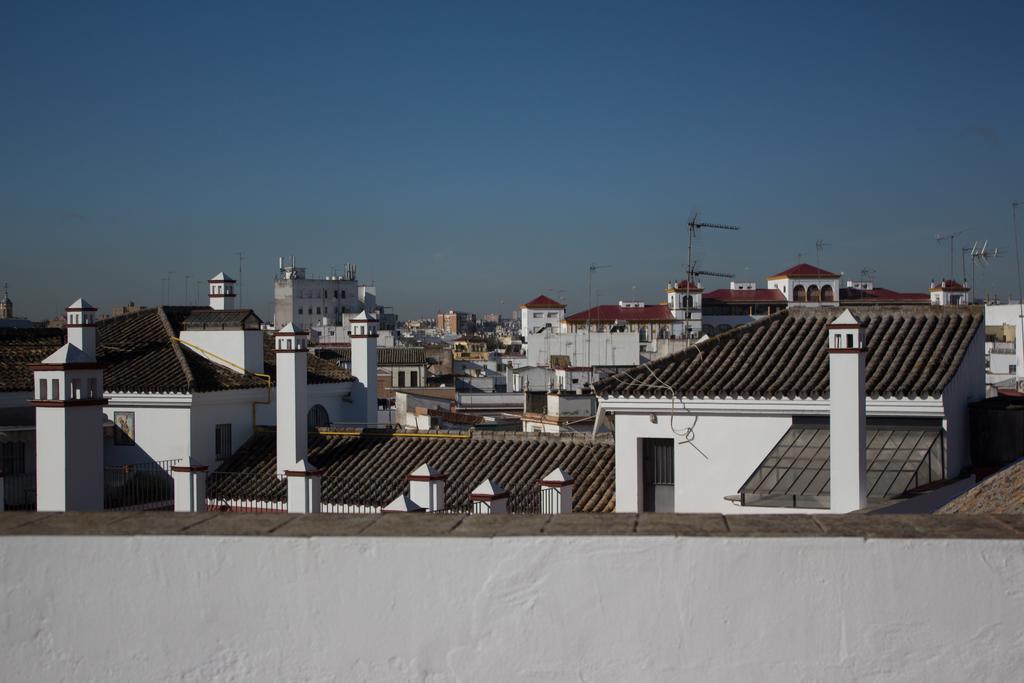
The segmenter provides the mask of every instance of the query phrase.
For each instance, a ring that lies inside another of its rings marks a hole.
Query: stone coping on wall
[[[411,515],[374,515],[207,512],[201,513],[139,512],[5,512],[0,515],[0,536],[34,536],[67,535],[108,536],[177,535],[188,536],[359,537],[448,537],[452,538],[534,536],[655,536],[743,538],[815,538],[842,537],[890,539],[997,539],[1024,541],[1024,515],[768,515],[654,514],[470,515],[443,514]]]

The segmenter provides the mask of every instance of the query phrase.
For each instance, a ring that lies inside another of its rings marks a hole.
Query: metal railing
[[[7,474],[0,476],[3,489],[2,510],[36,510],[37,503],[36,490],[36,472],[31,472],[15,474]]]
[[[207,483],[207,508],[212,511],[259,512],[287,512],[287,484],[284,478],[279,477],[274,473],[234,472],[216,471],[208,474]]]
[[[358,476],[335,476],[333,477],[324,477],[321,484],[321,511],[328,513],[378,513],[387,505],[408,490],[408,483],[404,477],[391,477],[387,478]]]
[[[104,510],[150,510],[173,509],[174,489],[170,468],[181,460],[166,460],[104,467]]]

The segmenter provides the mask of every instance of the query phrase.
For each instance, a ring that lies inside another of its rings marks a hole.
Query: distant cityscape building
[[[2,298],[0,298],[0,320],[9,320],[14,318],[14,308],[13,303],[9,297],[8,292],[8,285],[5,281],[4,285]]]
[[[345,266],[342,274],[316,278],[307,277],[306,268],[284,264],[283,259],[279,259],[278,275],[274,279],[274,323],[275,327],[291,322],[311,331],[311,343],[349,343],[348,320],[365,310],[376,319],[381,335],[380,343],[384,346],[393,346],[393,334],[397,324],[396,315],[378,307],[376,300],[376,287],[360,284],[356,276],[356,266],[350,263]]]
[[[461,312],[450,310],[447,312],[438,312],[436,318],[436,328],[443,333],[457,335],[467,334],[476,331],[477,323],[476,315],[472,313]]]

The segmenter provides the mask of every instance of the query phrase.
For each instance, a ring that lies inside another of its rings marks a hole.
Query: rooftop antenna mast
[[[594,274],[596,270],[613,267],[610,265],[598,265],[592,262],[588,268],[588,303],[586,328],[587,332],[587,367],[590,367],[590,358],[591,318],[593,305],[592,300],[592,282]]]
[[[868,267],[865,267],[860,270],[860,274],[863,281],[872,281],[876,271]]]
[[[998,247],[988,250],[988,241],[986,240],[981,245],[977,242],[970,248],[970,252],[972,265],[972,274],[969,286],[977,292],[976,273],[976,268],[979,262],[984,267],[988,267],[990,258],[996,258],[1003,255]]]
[[[936,234],[936,241],[940,243],[948,240],[950,245],[949,279],[954,279],[955,275],[954,264],[954,246],[956,238],[969,230],[968,228],[957,232],[944,235],[940,234]]]
[[[694,210],[687,223],[688,233],[688,240],[687,263],[685,290],[686,294],[684,298],[685,312],[684,324],[688,324],[691,319],[692,297],[690,293],[691,287],[695,285],[695,276],[700,275],[706,275],[726,277],[731,277],[731,275],[721,274],[708,271],[697,271],[696,264],[693,254],[693,245],[698,230],[706,228],[737,231],[741,228],[737,226],[700,221],[700,210]]]
[[[827,243],[820,239],[815,242],[817,260],[816,265],[820,267],[821,263],[821,257],[825,247],[832,246],[831,243]]]
[[[238,280],[236,290],[238,304],[238,308],[242,308],[242,266],[244,258],[244,253],[240,251],[235,253],[239,259]]]

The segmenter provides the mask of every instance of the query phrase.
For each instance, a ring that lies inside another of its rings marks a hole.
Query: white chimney
[[[95,357],[96,353],[96,321],[95,316],[97,309],[80,297],[65,310],[68,343],[76,347],[88,355]]]
[[[356,382],[352,389],[352,397],[355,415],[353,421],[371,427],[376,427],[378,419],[377,400],[377,353],[378,321],[364,310],[363,312],[349,320],[349,335],[351,342],[351,373]]]
[[[288,513],[313,514],[321,512],[321,480],[323,472],[312,467],[304,458],[284,473],[287,479],[287,509]]]
[[[502,514],[507,513],[507,499],[509,494],[498,484],[489,479],[487,479],[471,491],[472,514]]]
[[[574,483],[573,478],[561,468],[557,468],[537,483],[541,486],[541,514],[556,514],[571,513]]]
[[[40,363],[28,366],[34,373],[34,405],[36,409],[37,509],[41,511],[81,511],[102,510],[104,493],[103,468],[103,398],[103,370],[94,357],[69,342]]]
[[[277,473],[283,475],[290,470],[296,470],[306,457],[307,449],[307,335],[290,322],[274,335],[276,368],[276,411]]]
[[[867,500],[866,465],[865,364],[864,331],[860,321],[847,309],[828,325],[828,335],[830,386],[829,392],[830,404],[830,511],[841,513],[851,512],[865,507]]]
[[[428,511],[432,512],[445,509],[445,482],[448,476],[424,463],[405,478],[409,481],[409,496],[414,503]]]
[[[208,280],[209,292],[209,306],[215,310],[234,310],[236,306],[236,281],[222,271]]]

